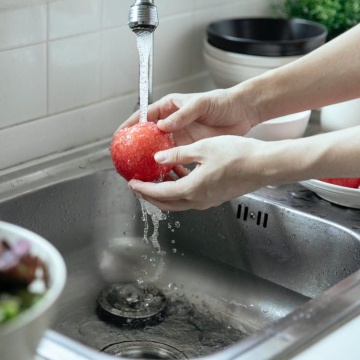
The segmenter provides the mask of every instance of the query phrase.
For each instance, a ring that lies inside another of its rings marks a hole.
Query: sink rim
[[[296,353],[308,347],[314,340],[318,340],[348,321],[360,314],[360,269],[308,302],[284,318],[223,351],[205,357],[201,359],[259,359],[258,350],[263,354],[261,358],[272,359],[277,357]],[[49,186],[93,174],[99,172],[113,169],[108,148],[108,139],[80,148],[42,158],[27,164],[0,171],[0,203]],[[352,222],[344,215],[346,212],[359,214],[360,210],[349,210],[331,205],[323,200],[318,200],[329,215],[327,219],[322,219],[321,212],[312,212],[311,207],[300,210],[292,206],[291,201],[286,201],[274,198],[273,193],[281,190],[265,188],[240,198],[250,197],[286,208],[291,208],[293,212],[303,213],[342,228],[349,232],[360,241],[360,223],[354,227]],[[55,342],[59,343],[71,353],[79,354],[74,359],[79,359],[79,355],[89,359],[99,359],[99,353],[49,329],[40,348]],[[114,358],[104,354],[104,359]],[[315,314],[324,315],[320,319]],[[332,308],[338,309],[335,313]],[[301,189],[301,185],[296,185]]]

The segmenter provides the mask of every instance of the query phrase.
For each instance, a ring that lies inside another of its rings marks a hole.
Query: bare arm
[[[145,183],[133,180],[129,182],[129,186],[137,193],[163,210],[206,209],[236,197],[256,190],[263,186],[287,183],[315,178],[332,177],[360,177],[360,126],[344,130],[300,139],[271,142],[265,142],[237,136],[220,136],[195,142],[194,144],[183,146],[157,154],[156,158],[160,163],[177,164],[197,163],[197,167],[188,175],[179,180],[160,183]]]
[[[256,114],[260,122],[283,115],[309,109],[315,109],[319,107],[360,97],[360,24],[309,54],[294,62],[277,69],[270,71],[259,77],[238,85],[232,88],[233,95],[256,110]]]
[[[267,164],[262,164],[265,170],[264,175],[268,184],[285,183],[296,181],[306,180],[311,178],[352,177],[360,177],[360,125],[349,129],[293,140],[286,140],[277,142],[269,143],[268,152],[265,157]]]
[[[176,96],[172,95],[154,105],[153,109],[170,109],[164,117],[156,116],[155,121],[166,117],[166,120],[157,122],[162,130],[186,136],[175,137],[177,148],[156,154],[155,159],[161,164],[182,164],[197,163],[196,168],[188,175],[174,182],[164,182],[159,184],[130,181],[129,186],[143,197],[164,210],[205,209],[267,185],[286,183],[314,178],[347,177],[360,177],[360,126],[348,129],[301,139],[272,142],[265,142],[241,137],[250,127],[268,119],[308,109],[313,109],[333,103],[360,97],[360,24],[351,30],[308,55],[292,63],[240,84],[232,88],[209,93],[192,95],[186,102],[181,95],[179,101]]]

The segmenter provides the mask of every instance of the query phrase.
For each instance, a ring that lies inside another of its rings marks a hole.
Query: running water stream
[[[147,122],[147,114],[149,102],[149,58],[151,53],[152,43],[152,32],[142,31],[137,33],[137,45],[139,54],[140,72],[139,88],[140,106],[140,122]],[[142,212],[142,219],[145,223],[144,228],[144,241],[149,242],[150,241],[156,252],[160,257],[160,262],[158,265],[156,273],[151,280],[156,281],[164,269],[164,261],[158,239],[159,231],[159,224],[160,220],[166,220],[167,216],[159,209],[143,199],[139,199],[140,201]],[[153,226],[153,232],[150,237],[148,236],[149,226],[148,216],[150,216]],[[139,278],[137,283],[141,284],[144,280]]]
[[[139,54],[140,72],[139,88],[140,104],[140,122],[146,122],[147,120],[148,97],[149,91],[149,57],[151,52],[152,40],[152,32],[142,31],[137,33],[137,45]]]

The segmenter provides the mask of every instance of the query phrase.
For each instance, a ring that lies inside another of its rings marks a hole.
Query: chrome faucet
[[[128,24],[131,30],[135,32],[142,31],[148,31],[153,32],[157,27],[159,22],[158,17],[157,9],[155,5],[153,0],[136,0],[134,4],[130,8],[128,20]]]
[[[159,23],[157,8],[154,4],[154,0],[136,0],[134,4],[130,7],[128,19],[128,24],[130,29],[135,33],[143,31],[152,32],[152,44],[150,53],[149,58],[149,71],[148,78],[149,82],[148,95],[148,101],[151,105],[153,98],[153,43],[153,33],[157,27]],[[136,108],[137,109],[139,108],[140,100],[139,98]]]

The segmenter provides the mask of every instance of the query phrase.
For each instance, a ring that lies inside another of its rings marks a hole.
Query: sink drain
[[[173,347],[159,342],[147,341],[128,341],[112,344],[103,349],[102,351],[108,354],[123,358],[132,359],[154,359],[152,360],[161,359],[188,359],[182,352],[177,349]]]
[[[130,326],[141,326],[158,323],[164,319],[167,302],[164,294],[152,284],[144,284],[140,285],[136,284],[114,284],[102,291],[98,299],[98,304],[99,314],[113,321]]]

